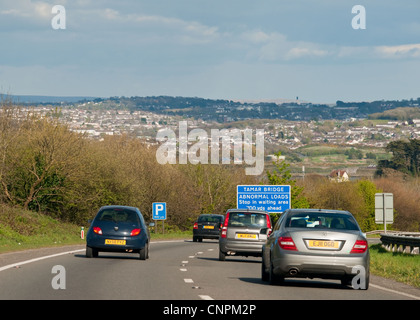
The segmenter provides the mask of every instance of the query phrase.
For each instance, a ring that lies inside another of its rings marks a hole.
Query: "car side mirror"
[[[154,221],[153,223],[152,221],[150,224],[149,222],[149,227],[154,227],[155,225]]]

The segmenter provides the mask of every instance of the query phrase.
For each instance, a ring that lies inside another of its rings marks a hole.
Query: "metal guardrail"
[[[411,254],[420,254],[420,233],[416,232],[389,232],[385,233],[380,233],[382,245],[386,250],[394,252],[403,252]]]

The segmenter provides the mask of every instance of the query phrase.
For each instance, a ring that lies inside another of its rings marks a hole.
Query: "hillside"
[[[319,104],[313,104],[309,102],[303,102],[298,100],[284,103],[249,101],[216,100],[193,97],[177,97],[160,96],[156,97],[112,97],[108,99],[95,99],[96,102],[101,102],[107,108],[119,108],[124,107],[130,110],[143,110],[161,114],[212,121],[223,122],[239,121],[251,119],[273,119],[296,120],[302,121],[336,119],[340,120],[352,118],[366,118],[373,113],[378,113],[401,107],[411,107],[420,105],[420,98],[408,100],[361,102],[349,102],[337,101],[335,105]]]
[[[141,97],[137,96],[100,98],[88,97],[55,97],[33,96],[12,96],[13,101],[26,105],[72,105],[76,107],[89,101],[94,101],[96,108],[107,110],[117,110],[124,109],[132,111],[145,111],[168,116],[179,116],[185,118],[201,119],[205,121],[215,121],[220,123],[253,119],[279,119],[295,121],[326,120],[341,120],[353,118],[366,118],[373,114],[371,119],[386,119],[405,118],[406,116],[399,111],[392,112],[388,114],[387,111],[395,109],[400,110],[410,109],[419,111],[420,99],[401,100],[361,102],[348,102],[338,101],[334,104],[314,104],[310,102],[296,100],[288,101],[283,99],[265,100],[249,100],[209,99],[197,97],[162,96],[151,96]]]
[[[416,106],[418,107],[401,107],[385,111],[380,113],[376,113],[369,115],[369,119],[376,120],[380,120],[378,119],[384,120],[407,121],[409,121],[415,119],[420,119],[420,107]]]

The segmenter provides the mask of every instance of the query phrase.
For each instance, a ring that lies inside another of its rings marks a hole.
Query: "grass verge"
[[[80,238],[81,227],[73,224],[60,222],[46,215],[41,214],[16,208],[12,208],[5,205],[0,205],[0,253],[44,247],[59,246],[73,244],[82,244],[85,242]]]
[[[160,233],[155,233],[151,232],[151,240],[167,240],[186,239],[191,239],[192,241],[192,232],[190,231],[175,231],[177,232],[172,231],[171,232],[165,233],[164,234]]]
[[[372,274],[405,283],[415,287],[420,288],[420,255],[412,255],[404,253],[390,252],[386,251],[380,244],[370,245],[370,255],[371,259],[370,264],[370,270]]]

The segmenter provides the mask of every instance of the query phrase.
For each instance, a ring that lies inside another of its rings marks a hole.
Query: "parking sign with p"
[[[164,202],[155,202],[153,203],[152,204],[152,210],[153,220],[166,220],[166,203]]]

